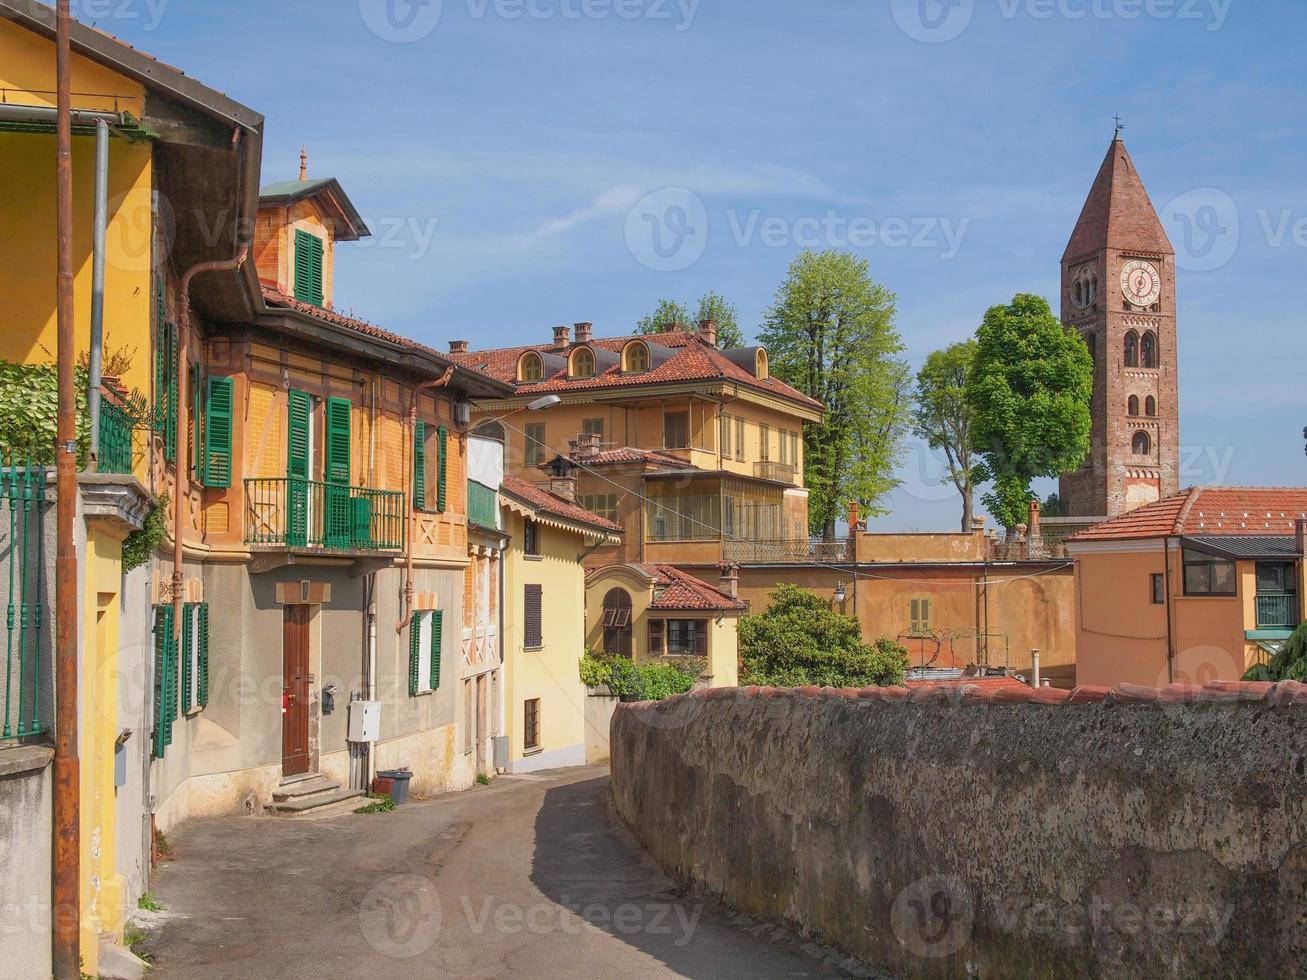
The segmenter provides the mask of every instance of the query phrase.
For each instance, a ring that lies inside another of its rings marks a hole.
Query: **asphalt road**
[[[590,768],[499,778],[490,786],[403,806],[391,814],[339,816],[325,819],[235,817],[191,822],[173,837],[174,858],[156,873],[152,893],[166,908],[144,945],[156,959],[151,977],[251,978],[396,977],[482,978],[666,977],[729,978],[837,977],[859,974],[855,965],[772,926],[754,923],[677,889],[648,863],[630,837],[611,822],[605,770]]]

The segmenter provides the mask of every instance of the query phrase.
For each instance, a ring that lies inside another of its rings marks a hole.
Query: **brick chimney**
[[[590,322],[579,322],[574,324],[575,330],[575,341],[578,343],[588,343],[592,340],[593,324]]]
[[[590,459],[598,455],[602,449],[602,436],[598,433],[580,433],[576,439],[570,441],[573,458],[577,460]]]
[[[564,325],[554,327],[553,332],[553,344],[554,348],[566,348],[569,344],[569,336],[570,328]]]
[[[566,475],[561,476],[557,475],[551,476],[550,489],[554,495],[570,503],[574,503],[576,499],[577,481],[573,471]]]
[[[449,343],[449,352],[452,354],[463,354],[468,353],[470,343],[466,340],[451,340]]]
[[[1307,519],[1301,518],[1296,521],[1296,541],[1297,551],[1300,556],[1307,555]]]
[[[698,330],[699,334],[704,341],[711,346],[716,346],[717,340],[717,324],[715,320],[707,319],[698,322]]]
[[[718,564],[720,575],[720,590],[734,599],[739,599],[739,564],[735,562],[723,561]]]
[[[668,322],[660,325],[660,332],[680,332],[683,328],[681,324],[674,322]]]
[[[850,529],[850,533],[856,532],[859,528],[859,520],[860,514],[859,509],[859,505],[857,501],[851,501],[848,506],[848,522]]]

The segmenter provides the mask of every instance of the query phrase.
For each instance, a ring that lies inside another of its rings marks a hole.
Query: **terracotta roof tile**
[[[684,460],[672,455],[653,450],[646,450],[629,447],[621,447],[587,456],[573,454],[573,459],[588,466],[642,462],[690,469],[695,468]],[[542,467],[549,464],[541,464]]]
[[[557,495],[543,487],[513,476],[505,476],[501,485],[501,491],[523,502],[536,511],[594,527],[612,533],[622,533],[623,527]]]
[[[608,365],[591,378],[568,379],[565,368],[560,368],[538,382],[517,384],[518,394],[525,395],[611,388],[625,388],[682,381],[711,380],[733,381],[798,402],[810,408],[821,408],[820,403],[773,376],[762,381],[723,355],[719,350],[703,341],[697,334],[685,332],[666,332],[639,338],[674,351],[665,361],[640,374],[623,374],[619,364]],[[518,362],[522,354],[528,351],[565,358],[576,346],[586,346],[617,353],[634,337],[596,339],[582,345],[572,343],[566,348],[557,348],[549,344],[522,346],[449,355],[456,361],[476,368],[504,382],[516,383]]]
[[[1090,191],[1064,254],[1063,261],[1080,259],[1105,247],[1120,248],[1171,255],[1174,250],[1123,141],[1118,138],[1111,145]]]
[[[746,610],[747,605],[692,575],[669,565],[637,565],[638,568],[654,579],[658,590],[656,598],[650,605],[651,609],[669,611],[692,610]]]
[[[1221,487],[1195,487],[1081,531],[1070,538],[1071,542],[1148,538],[1172,535],[1229,536],[1238,535],[1293,535],[1298,519],[1307,519],[1307,488]]]

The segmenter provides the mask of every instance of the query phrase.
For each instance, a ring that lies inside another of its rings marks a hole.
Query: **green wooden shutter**
[[[164,706],[166,721],[164,740],[165,746],[173,744],[173,725],[178,716],[179,689],[178,691],[178,645],[175,633],[175,620],[173,606],[169,603],[167,617],[168,624],[165,643],[166,681]]]
[[[350,420],[351,404],[348,399],[333,397],[326,402],[325,479],[328,485],[325,489],[325,543],[328,547],[348,548],[353,546],[354,512],[351,505],[349,485],[350,481]]]
[[[413,485],[413,501],[412,505],[414,509],[425,509],[426,502],[425,421],[417,420],[415,424],[413,458],[414,462]]]
[[[178,327],[172,323],[161,322],[156,332],[155,419],[156,429],[164,438],[164,459],[169,462],[175,462],[175,451],[178,415],[178,382],[176,368],[176,355],[178,344]]]
[[[447,503],[447,465],[448,443],[448,429],[443,425],[438,428],[437,449],[438,456],[437,461],[437,495],[436,510],[443,513],[446,509]]]
[[[230,486],[231,476],[233,399],[233,379],[229,377],[210,377],[208,381],[205,411],[203,481],[206,487],[225,488]]]
[[[431,654],[430,677],[430,689],[435,690],[439,689],[441,663],[443,615],[442,610],[431,611]]]
[[[185,714],[192,707],[191,694],[191,663],[194,653],[195,638],[191,627],[193,620],[195,603],[186,603],[183,607],[180,668],[180,689],[181,713]]]
[[[153,633],[154,661],[152,750],[155,757],[162,757],[164,753],[164,733],[166,722],[164,711],[166,682],[165,677],[166,658],[165,649],[167,640],[171,606],[154,606],[154,624]]]
[[[321,238],[301,230],[295,230],[295,259],[294,290],[295,296],[298,300],[320,306],[324,303],[324,244]]]
[[[308,532],[309,423],[311,407],[310,399],[307,393],[291,389],[288,394],[287,476],[286,541],[288,545],[302,547],[307,544]]]
[[[207,602],[203,602],[198,605],[198,645],[196,691],[196,701],[199,707],[207,707],[209,688],[209,640],[208,619],[209,607]]]
[[[420,625],[422,613],[416,612],[411,615],[410,626],[409,692],[410,696],[416,696],[419,692],[420,634]]]
[[[190,415],[191,429],[188,465],[191,473],[191,479],[197,482],[202,482],[203,470],[202,454],[203,450],[202,436],[203,402],[204,393],[201,384],[201,364],[197,361],[192,361],[189,366],[188,376],[190,385]]]

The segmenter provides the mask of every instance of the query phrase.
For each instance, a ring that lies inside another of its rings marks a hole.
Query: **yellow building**
[[[508,475],[499,490],[509,541],[505,568],[504,643],[506,688],[505,727],[509,742],[508,771],[517,772],[586,764],[584,719],[586,692],[579,678],[578,663],[585,648],[585,572],[581,561],[597,547],[613,544],[622,535],[619,526],[580,507],[574,502],[575,483],[564,481],[547,488]]]
[[[1301,597],[1304,591],[1304,538],[1307,533],[1307,489],[1215,487],[1191,489],[1083,531],[1067,541],[1077,565],[1078,682],[1082,684],[1108,686],[1126,682],[1150,686],[1238,679],[1249,668],[1272,657],[1302,619]]]
[[[723,563],[721,589],[672,566],[629,563],[606,566],[592,570],[586,578],[586,644],[589,649],[607,654],[631,657],[638,665],[694,660],[704,661],[699,683],[712,687],[732,687],[738,685],[738,620],[748,609],[738,597],[738,569],[732,563]]]

